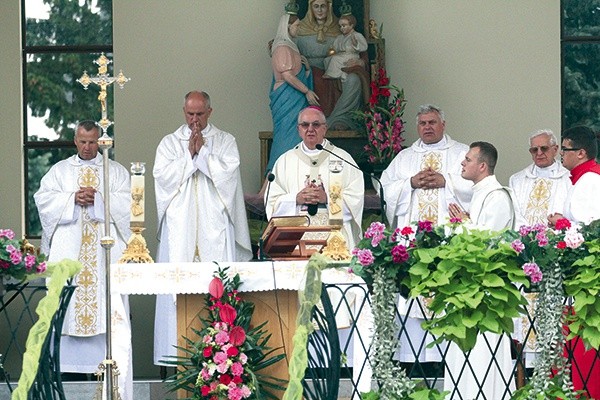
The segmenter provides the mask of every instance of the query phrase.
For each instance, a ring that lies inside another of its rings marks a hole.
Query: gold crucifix
[[[106,102],[107,95],[106,88],[114,82],[116,82],[122,90],[124,84],[131,80],[125,76],[121,69],[117,77],[112,77],[107,74],[107,65],[113,62],[107,58],[103,52],[98,59],[94,61],[98,66],[98,75],[90,77],[85,70],[83,74],[77,81],[84,87],[85,91],[91,83],[97,84],[100,88],[98,99],[101,104],[102,118],[99,122],[99,126],[102,128],[104,135],[109,126],[112,125],[112,121],[108,120]]]

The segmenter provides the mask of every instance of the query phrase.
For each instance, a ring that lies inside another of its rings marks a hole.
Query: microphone
[[[267,219],[267,215],[266,208],[268,203],[271,184],[274,180],[276,176],[272,173],[268,173],[267,178],[268,182],[267,187],[266,194],[264,202],[264,207],[265,209],[259,232],[260,232],[258,255],[261,261],[266,259],[263,246],[264,246],[263,234],[264,234],[263,228],[265,220]]]
[[[322,150],[336,157],[344,162],[360,171],[364,175],[368,176],[374,179],[378,182],[379,190],[380,204],[381,222],[385,224],[385,211],[386,203],[384,197],[384,191],[383,186],[379,178],[372,173],[367,173],[363,171],[360,167],[327,149],[320,144],[316,144],[315,148],[318,150]]]

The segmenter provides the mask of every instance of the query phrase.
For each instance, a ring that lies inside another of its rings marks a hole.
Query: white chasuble
[[[555,162],[551,165],[542,169],[532,164],[510,177],[509,182],[509,187],[513,190],[516,210],[516,227],[527,225],[531,226],[540,223],[546,225],[548,222],[548,215],[555,213],[562,213],[570,189],[572,185],[569,178],[569,171],[558,162]]]
[[[472,182],[466,180],[461,177],[461,163],[469,149],[467,145],[455,141],[445,134],[440,142],[433,144],[425,144],[419,139],[411,146],[401,151],[394,159],[382,174],[381,180],[384,190],[384,194],[387,206],[386,213],[388,221],[392,228],[401,228],[419,220],[428,220],[441,224],[448,221],[448,203],[458,203],[465,209],[469,208],[472,191]],[[446,182],[444,188],[434,189],[412,189],[410,181],[411,177],[429,167],[442,174]]]
[[[71,300],[63,328],[63,334],[83,337],[97,335],[106,331],[105,316],[105,264],[104,250],[100,244],[100,239],[104,234],[104,194],[102,157],[99,153],[94,160],[83,161],[76,155],[58,163],[42,178],[39,191],[34,196],[39,212],[43,230],[41,251],[49,255],[49,261],[58,261],[66,258],[81,261],[83,268],[73,281],[78,287],[75,291]],[[124,167],[109,159],[110,177],[111,235],[116,242],[111,251],[111,261],[119,260],[130,234],[129,228],[130,206],[130,175]],[[85,207],[76,205],[74,200],[75,192],[84,186],[96,188],[94,205]]]
[[[265,199],[267,217],[300,215],[308,211],[306,206],[296,204],[296,195],[301,190],[313,179],[318,179],[322,184],[327,196],[327,204],[321,207],[328,224],[331,217],[335,220],[342,219],[342,232],[347,242],[349,249],[353,248],[360,239],[362,217],[364,202],[364,181],[362,173],[358,170],[342,161],[338,158],[323,151],[314,150],[310,151],[301,143],[293,149],[283,154],[276,162],[273,169],[275,178]],[[354,163],[350,154],[325,140],[322,146],[348,161]]]

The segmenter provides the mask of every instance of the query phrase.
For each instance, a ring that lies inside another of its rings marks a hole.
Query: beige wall
[[[505,1],[473,0],[371,0],[371,16],[384,25],[388,71],[394,83],[405,88],[407,100],[407,145],[415,140],[414,114],[417,106],[429,102],[437,104],[446,111],[448,132],[456,139],[468,143],[477,140],[491,141],[499,148],[500,158],[497,173],[502,183],[507,183],[509,175],[529,163],[526,138],[528,133],[541,127],[560,132],[560,25],[559,0],[509,0]],[[115,66],[132,79],[123,90],[116,90],[115,105],[116,159],[128,167],[131,160],[147,162],[148,212],[146,237],[154,257],[155,251],[156,214],[151,177],[155,149],[160,139],[183,123],[183,94],[192,89],[204,89],[211,94],[213,106],[212,122],[236,136],[241,154],[243,183],[246,191],[257,191],[260,184],[258,131],[272,129],[268,96],[271,73],[266,44],[274,35],[278,19],[287,0],[147,0],[143,2],[113,0]],[[0,34],[3,39],[0,55],[0,134],[3,140],[0,150],[3,172],[0,194],[2,213],[0,226],[21,230],[21,150],[20,95],[19,0],[0,1]],[[140,302],[133,297],[134,325],[152,309],[145,300]],[[147,362],[150,343],[141,343],[134,350],[141,366]],[[152,327],[149,318],[133,329],[147,333]]]

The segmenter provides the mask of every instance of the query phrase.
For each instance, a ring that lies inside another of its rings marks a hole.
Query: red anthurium
[[[216,277],[214,278],[213,278],[209,285],[209,293],[215,298],[220,299],[222,296],[224,292],[224,288],[221,279],[220,279]]]
[[[228,304],[223,304],[220,308],[219,312],[219,316],[221,320],[222,321],[229,324],[233,324],[237,315],[235,308]]]
[[[245,342],[246,336],[245,332],[243,328],[239,326],[234,326],[231,330],[229,334],[230,343],[234,345],[235,346],[239,346],[243,344]]]

